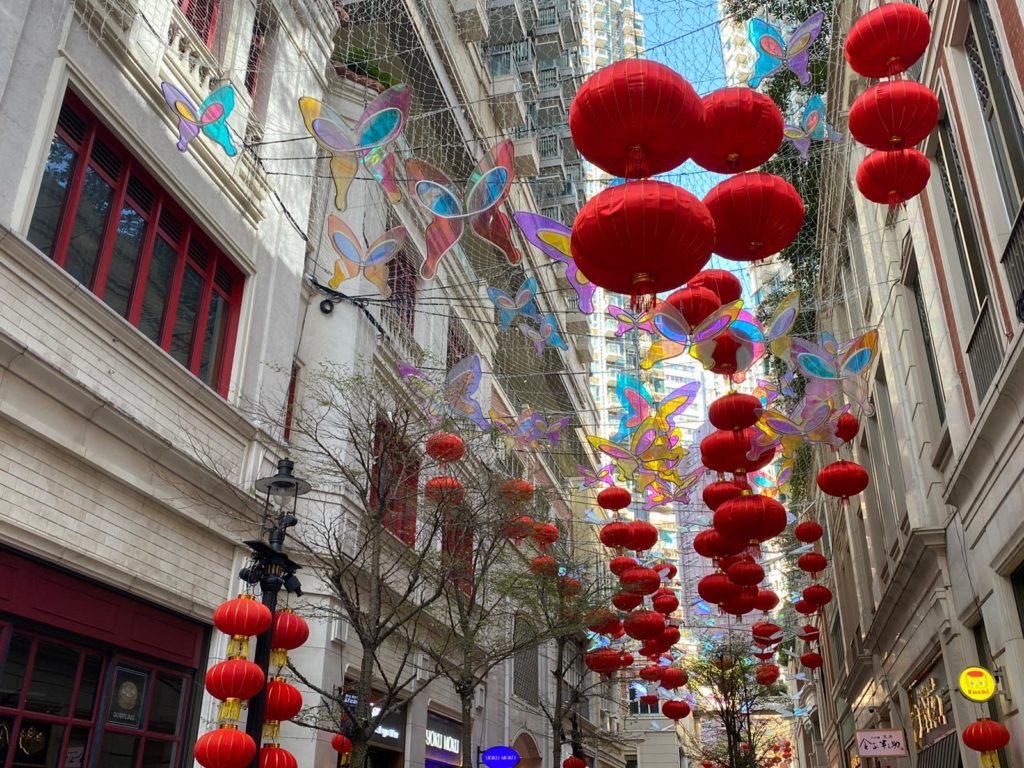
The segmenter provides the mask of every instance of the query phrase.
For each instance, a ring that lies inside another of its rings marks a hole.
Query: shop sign
[[[142,718],[143,710],[146,699],[146,691],[148,680],[148,674],[143,670],[118,665],[115,670],[112,690],[110,707],[107,719],[108,724],[130,728],[141,729],[143,725]]]
[[[461,741],[462,727],[460,722],[428,711],[425,732],[426,756],[431,760],[454,766],[462,766]]]
[[[406,717],[406,709],[404,704],[381,720],[375,730],[371,743],[395,749],[401,749],[403,745],[402,740],[404,726]],[[358,700],[354,693],[345,693],[345,702],[348,706],[354,708]],[[374,703],[371,707],[370,717],[377,717],[381,711],[381,707]]]
[[[520,761],[520,754],[514,749],[507,746],[494,746],[484,751],[480,757],[481,760],[487,768],[514,768]]]
[[[964,696],[972,701],[981,703],[987,701],[993,697],[996,691],[996,681],[992,673],[982,667],[967,667],[959,677],[959,689]]]
[[[945,696],[948,692],[944,670],[940,660],[931,667],[920,680],[908,692],[915,745],[918,750],[924,749],[952,730],[947,718]]]
[[[876,729],[857,731],[854,737],[859,757],[900,757],[907,756],[907,748],[906,739],[902,730],[889,730]]]

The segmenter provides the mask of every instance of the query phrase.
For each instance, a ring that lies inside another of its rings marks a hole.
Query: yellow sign
[[[976,702],[985,702],[992,698],[996,690],[996,682],[994,676],[986,669],[979,667],[969,667],[962,672],[959,678],[959,689],[965,697]]]

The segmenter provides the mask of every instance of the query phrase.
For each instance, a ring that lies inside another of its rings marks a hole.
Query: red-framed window
[[[420,460],[402,440],[396,438],[394,426],[382,417],[375,425],[373,443],[373,461],[369,499],[370,507],[375,509],[382,493],[386,501],[382,521],[383,527],[409,546],[415,546],[420,467]]]
[[[211,47],[214,38],[219,10],[219,0],[178,0],[178,6],[194,30],[207,47]]]
[[[272,33],[271,19],[267,13],[262,11],[258,11],[254,21],[247,60],[247,67],[244,81],[246,89],[250,96],[255,96],[259,77],[264,61],[263,57],[269,44]]]
[[[228,387],[244,281],[241,271],[230,261],[79,100],[69,92],[64,98],[27,239],[204,382],[226,396]]]

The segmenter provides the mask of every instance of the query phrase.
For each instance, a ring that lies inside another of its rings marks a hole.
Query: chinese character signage
[[[944,669],[940,658],[908,691],[913,736],[916,748],[921,750],[936,742],[940,738],[954,729],[948,719],[946,698],[948,690]]]
[[[959,678],[959,687],[962,694],[970,700],[979,703],[987,701],[996,693],[996,682],[992,673],[982,667],[969,667],[962,672]]]
[[[855,740],[859,757],[900,757],[907,756],[907,744],[905,736],[902,730],[865,730],[857,731]]]

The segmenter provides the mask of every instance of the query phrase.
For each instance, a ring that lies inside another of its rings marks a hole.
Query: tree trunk
[[[369,747],[368,740],[357,734],[353,734],[352,739],[352,750],[350,754],[350,768],[366,768]]]
[[[475,688],[469,686],[467,691],[465,687],[460,690],[461,712],[462,721],[461,726],[461,743],[460,741],[463,768],[472,768],[475,764],[475,758],[472,741],[473,731],[473,701]]]
[[[554,718],[552,724],[552,768],[560,768],[561,760],[561,747],[563,742],[564,712],[564,700],[562,686],[566,639],[560,638],[556,640],[556,655],[554,676],[555,680],[555,692],[553,710]]]

